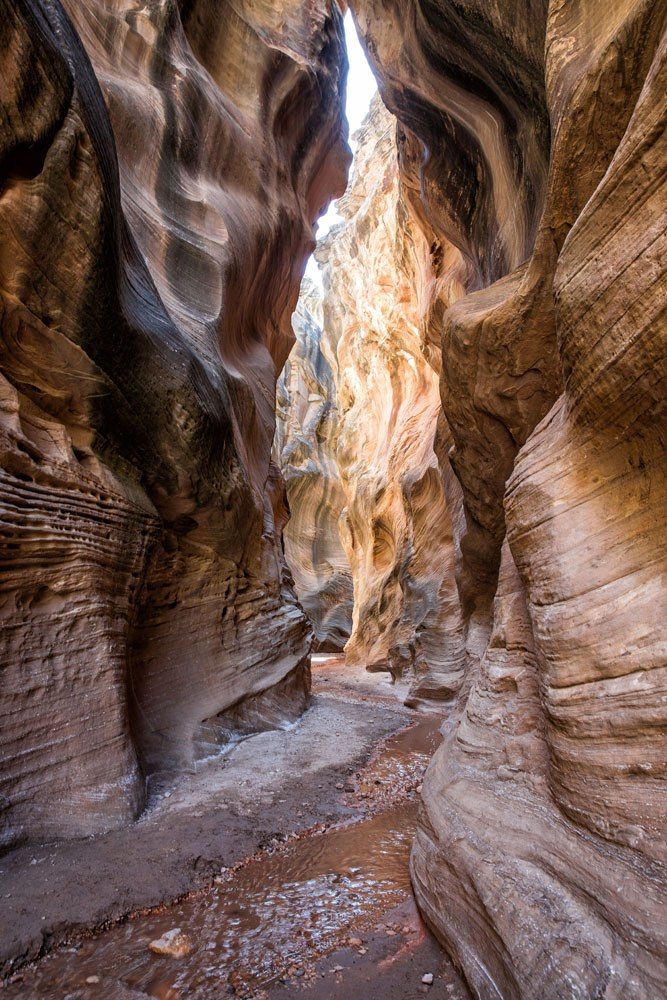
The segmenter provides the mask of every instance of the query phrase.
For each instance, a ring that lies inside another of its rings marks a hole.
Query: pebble
[[[86,978],[85,983],[91,985],[98,984],[100,981],[100,977],[96,975],[91,975]]]
[[[185,934],[177,927],[166,932],[159,938],[150,942],[148,947],[151,952],[161,955],[166,955],[177,958],[182,958],[192,951],[193,945],[189,937]]]
[[[422,983],[429,986],[434,982],[434,977],[432,973],[427,973],[422,976]]]
[[[350,947],[357,948],[361,947],[363,945],[363,941],[357,937],[352,937],[348,939],[348,943]]]

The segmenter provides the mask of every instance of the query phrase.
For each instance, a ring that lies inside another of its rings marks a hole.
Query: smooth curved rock
[[[276,436],[273,447],[285,481],[291,515],[284,531],[285,556],[293,576],[297,595],[313,626],[315,651],[341,652],[349,638],[352,625],[353,588],[349,563],[340,536],[339,523],[346,503],[337,456],[337,428],[339,419],[336,382],[337,362],[322,321],[322,301],[320,289],[306,276],[302,282],[300,299],[292,320],[296,341],[278,382],[276,398]]]
[[[270,461],[275,380],[293,341],[290,321],[318,213],[344,187],[349,156],[341,110],[343,81],[342,22],[337,7],[163,0],[153,3],[1,0],[2,114],[0,129],[0,313],[2,325],[2,744],[3,844],[30,838],[91,834],[132,818],[143,805],[143,772],[191,764],[204,720],[293,677],[307,681],[309,630],[288,583],[279,542],[280,485]]]
[[[442,404],[453,444],[448,457],[461,485],[462,517],[452,516],[461,555],[459,586],[467,653],[462,698],[425,780],[422,820],[411,861],[417,900],[479,997],[655,997],[667,990],[665,788],[664,647],[658,626],[665,616],[664,419],[666,260],[665,233],[665,6],[629,0],[609,6],[595,2],[498,4],[357,0],[353,5],[388,106],[398,115],[407,138],[401,164],[424,233],[454,244],[462,258],[467,295],[452,304],[448,278],[429,309],[430,342],[442,337]]]
[[[354,583],[353,631],[345,648],[347,661],[372,669],[415,672],[412,702],[426,696],[450,698],[460,685],[463,647],[455,574],[451,520],[434,445],[440,405],[436,370],[431,366],[429,346],[423,342],[420,306],[422,270],[430,248],[414,220],[399,179],[395,122],[377,96],[359,133],[353,177],[337,207],[344,220],[317,244],[316,257],[323,268],[325,329],[335,357],[338,416],[336,452],[345,502],[340,524]]]
[[[280,456],[294,475],[292,551],[298,585],[323,641],[347,630],[341,555],[332,529],[339,503],[355,601],[348,656],[372,667],[416,670],[411,703],[447,702],[446,738],[429,768],[411,866],[418,904],[480,998],[653,998],[667,993],[667,742],[665,728],[665,400],[667,8],[655,0],[353,0],[352,7],[396,126],[377,102],[362,136],[357,168],[341,208],[345,221],[320,247],[327,297],[322,333],[308,328],[281,390]],[[0,465],[2,841],[92,834],[133,818],[143,806],[146,773],[188,766],[215,747],[229,725],[257,728],[298,712],[308,700],[309,625],[294,596],[279,537],[289,517],[280,475],[271,457],[275,380],[293,345],[291,320],[317,214],[344,187],[348,158],[341,112],[344,72],[340,10],[335,4],[196,0],[0,0],[1,115],[0,120]],[[324,572],[297,532],[300,522],[325,540]],[[311,463],[321,510],[296,485]],[[334,384],[338,427],[327,417]]]

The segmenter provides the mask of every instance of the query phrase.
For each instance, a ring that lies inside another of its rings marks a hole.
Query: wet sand
[[[257,845],[259,849],[226,863],[208,857],[209,875],[203,887],[174,903],[130,916],[94,937],[68,931],[72,941],[32,966],[23,968],[5,987],[5,996],[63,997],[130,996],[215,998],[220,996],[287,998],[291,996],[393,998],[424,995],[459,998],[467,995],[451,964],[418,917],[409,883],[408,858],[418,810],[418,789],[428,760],[439,742],[439,719],[405,712],[396,702],[401,693],[383,676],[352,671],[336,658],[317,659],[313,667],[315,703],[291,735],[295,739],[305,723],[322,722],[340,754],[339,774],[326,757],[327,780],[319,783],[317,801],[310,802],[309,774],[289,775],[301,800],[293,812],[293,828]],[[355,746],[355,724],[346,729],[351,707],[362,711],[369,732],[383,719],[394,731],[370,742],[351,765],[349,753]],[[188,953],[179,957],[153,954],[148,945],[177,927],[185,938]],[[264,734],[241,743],[221,766],[227,770],[243,749],[246,754]],[[185,789],[173,789],[170,814],[179,803],[192,808]],[[259,799],[254,802],[256,819],[267,820]],[[421,976],[432,972],[433,985],[422,985]],[[321,810],[317,821],[301,825],[313,816],[316,805]],[[286,774],[273,766],[280,781]]]

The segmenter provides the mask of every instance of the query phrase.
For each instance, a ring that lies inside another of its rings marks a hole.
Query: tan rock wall
[[[424,233],[452,243],[462,256],[469,294],[452,304],[447,274],[429,313],[429,341],[442,340],[442,402],[453,446],[447,453],[461,488],[462,518],[450,503],[461,558],[459,584],[467,653],[461,701],[425,781],[422,820],[411,863],[418,902],[480,997],[657,996],[667,989],[664,899],[667,885],[664,802],[667,743],[663,713],[665,654],[659,627],[665,612],[664,442],[665,244],[664,132],[665,6],[640,2],[495,4],[358,0],[353,5],[388,106],[398,115],[407,138],[400,166]]]
[[[335,356],[338,417],[336,452],[345,502],[340,524],[354,583],[354,607],[351,636],[345,648],[347,660],[369,669],[413,670],[416,675],[412,698],[417,701],[427,689],[436,696],[449,697],[460,682],[461,635],[456,593],[451,522],[434,447],[437,420],[440,409],[437,373],[429,362],[429,346],[422,341],[421,272],[430,253],[424,236],[415,224],[397,172],[396,122],[377,97],[357,137],[359,143],[350,187],[337,207],[344,219],[317,245],[316,256],[323,268],[325,329]],[[439,684],[433,683],[432,673],[440,674]]]
[[[343,75],[341,15],[333,5],[263,5],[195,0],[48,2],[2,0],[0,11],[2,121],[0,127],[0,311],[2,326],[2,600],[2,784],[5,844],[33,837],[91,834],[133,817],[144,803],[144,772],[190,765],[212,717],[288,678],[292,711],[301,708],[307,695],[309,628],[288,583],[279,542],[280,488],[270,458],[275,378],[293,342],[290,321],[317,214],[332,195],[343,191],[348,160],[341,110]]]
[[[341,652],[349,638],[352,624],[353,587],[349,562],[342,543],[339,524],[346,503],[337,456],[337,442],[339,418],[336,381],[337,361],[322,321],[322,291],[306,276],[302,283],[299,301],[292,319],[296,340],[277,385],[275,455],[285,481],[291,515],[283,534],[286,558],[294,579],[296,593],[313,626],[315,651]]]

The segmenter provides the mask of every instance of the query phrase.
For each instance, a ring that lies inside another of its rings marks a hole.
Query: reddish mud
[[[467,993],[444,954],[420,921],[413,902],[408,872],[408,859],[418,811],[418,790],[427,762],[440,741],[438,717],[426,716],[392,734],[355,773],[335,786],[347,814],[359,817],[328,825],[322,823],[294,834],[276,848],[259,852],[220,872],[212,886],[168,906],[132,916],[99,935],[59,949],[6,984],[6,997],[74,998],[110,997],[211,998],[234,996],[241,998],[336,997],[396,998],[428,994],[433,997],[464,997]],[[361,695],[357,681],[339,660],[315,664],[316,688],[334,698],[368,700],[371,712],[386,697],[371,689]],[[188,952],[177,956],[154,954],[149,944],[177,927]],[[433,985],[421,984],[423,974],[433,974]]]

